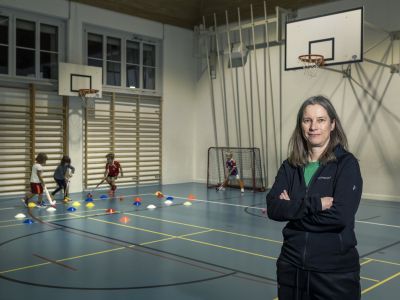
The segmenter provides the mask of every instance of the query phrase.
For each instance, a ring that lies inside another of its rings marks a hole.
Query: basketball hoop
[[[303,55],[300,55],[298,58],[300,62],[303,66],[303,68],[305,75],[312,77],[316,76],[320,67],[324,65],[324,57],[323,55],[313,54],[307,54]]]
[[[79,89],[79,96],[81,97],[83,105],[86,109],[87,113],[89,117],[94,117],[95,115],[95,104],[94,99],[96,96],[98,92],[98,90],[94,89]]]

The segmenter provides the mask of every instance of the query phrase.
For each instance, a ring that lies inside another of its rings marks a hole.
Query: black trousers
[[[56,180],[57,186],[57,187],[52,193],[53,196],[58,192],[61,190],[65,191],[64,192],[64,196],[65,196],[66,188],[66,180],[59,180],[54,178],[55,182]]]
[[[279,300],[361,300],[360,271],[342,273],[327,273],[307,271],[300,269],[286,262],[278,261],[277,264],[278,293]]]

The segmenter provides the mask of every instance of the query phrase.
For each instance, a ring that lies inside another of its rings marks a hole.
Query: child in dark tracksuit
[[[60,164],[57,167],[54,173],[54,180],[55,180],[57,184],[57,188],[52,192],[52,196],[53,196],[58,192],[63,189],[64,195],[64,202],[69,200],[68,188],[67,186],[70,176],[71,176],[69,170],[71,170],[72,174],[75,172],[75,168],[71,165],[71,160],[69,156],[65,155],[64,155],[61,160]]]

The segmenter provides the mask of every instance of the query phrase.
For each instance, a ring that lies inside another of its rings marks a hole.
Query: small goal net
[[[265,189],[262,174],[261,160],[259,148],[246,148],[224,147],[210,147],[208,150],[207,183],[207,188],[217,188],[229,177],[227,166],[226,168],[226,163],[230,156],[235,160],[238,173],[244,185],[244,189],[250,189],[254,191],[264,191]],[[238,180],[229,180],[227,187],[240,188]]]

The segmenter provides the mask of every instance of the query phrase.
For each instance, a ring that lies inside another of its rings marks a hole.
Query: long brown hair
[[[297,116],[296,125],[289,142],[289,155],[288,159],[289,163],[295,166],[305,166],[309,161],[309,156],[308,158],[309,151],[306,139],[304,138],[302,128],[302,121],[305,109],[309,105],[313,105],[317,104],[323,107],[326,111],[329,117],[331,123],[335,121],[335,127],[330,133],[330,139],[325,151],[320,155],[319,161],[321,164],[325,164],[330,161],[335,160],[334,149],[337,145],[341,145],[345,150],[348,147],[347,138],[335,109],[330,101],[323,96],[319,95],[311,97],[304,101],[299,110]]]

